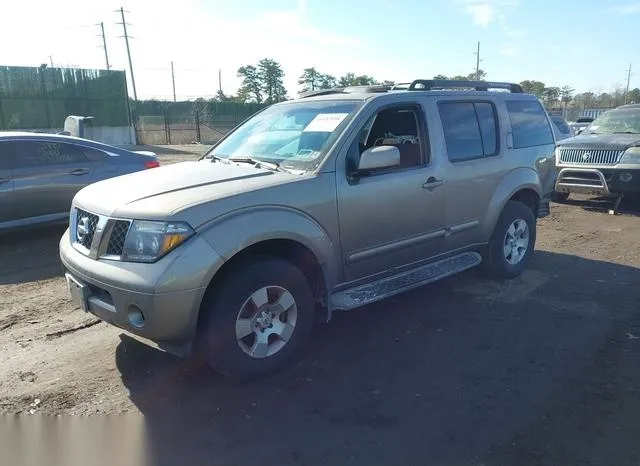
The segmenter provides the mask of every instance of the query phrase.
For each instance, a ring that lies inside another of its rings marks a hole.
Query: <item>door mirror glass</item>
[[[378,169],[391,167],[400,165],[400,152],[398,148],[394,146],[375,146],[363,151],[360,157],[358,167],[358,171],[368,171]]]

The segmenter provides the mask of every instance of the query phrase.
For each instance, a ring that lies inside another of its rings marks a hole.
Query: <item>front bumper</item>
[[[595,195],[610,196],[622,193],[640,193],[640,169],[614,168],[609,167],[603,168],[560,167],[555,187],[555,191],[562,193],[578,193],[590,195]]]
[[[102,320],[126,331],[157,347],[180,356],[187,356],[190,352],[201,302],[214,270],[222,260],[204,240],[196,236],[165,257],[152,264],[133,263],[89,258],[71,246],[68,230],[60,240],[60,258],[67,271],[67,279],[71,294],[78,306]]]

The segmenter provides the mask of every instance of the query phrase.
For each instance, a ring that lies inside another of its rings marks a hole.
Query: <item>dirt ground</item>
[[[639,205],[623,205],[623,215],[607,215],[608,202],[581,199],[552,205],[552,215],[539,221],[537,250],[530,268],[519,278],[505,284],[484,280],[473,271],[337,317],[328,325],[318,325],[302,361],[263,381],[237,385],[209,371],[198,360],[183,361],[145,346],[76,309],[69,299],[56,246],[64,228],[48,228],[36,233],[0,236],[0,413],[93,415],[125,413],[144,414],[156,464],[311,464],[548,465],[639,465],[640,459],[640,230]],[[196,158],[202,147],[167,148],[161,156],[163,163]]]

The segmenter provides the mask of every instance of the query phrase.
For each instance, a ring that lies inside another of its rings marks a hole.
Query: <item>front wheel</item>
[[[197,340],[199,353],[212,368],[228,376],[243,379],[266,375],[279,369],[299,353],[307,340],[313,324],[314,302],[310,286],[305,276],[292,264],[279,258],[266,256],[253,256],[231,267],[222,279],[213,284],[214,288],[202,305]]]
[[[487,275],[496,279],[509,279],[514,278],[521,274],[526,267],[535,248],[536,234],[536,220],[530,207],[519,201],[509,201],[504,208],[499,218],[492,235],[484,264],[484,270]]]

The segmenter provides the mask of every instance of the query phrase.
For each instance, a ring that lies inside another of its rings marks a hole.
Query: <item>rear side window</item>
[[[552,117],[553,124],[554,123],[562,134],[568,134],[570,133],[570,129],[568,125],[564,119],[562,118],[558,118]]]
[[[495,155],[498,149],[497,136],[498,132],[493,105],[489,103],[479,102],[448,102],[439,104],[439,111],[445,136],[448,158],[453,162]]]
[[[11,142],[6,141],[4,142],[0,142],[0,169],[12,169],[12,154],[11,149],[12,145]]]
[[[13,144],[15,164],[16,168],[24,168],[51,165],[88,162],[86,156],[77,148],[70,144],[44,141],[18,141]]]
[[[554,144],[553,134],[545,112],[539,102],[535,101],[510,101],[506,102],[507,108],[511,122],[514,148],[524,148],[550,144]]]

